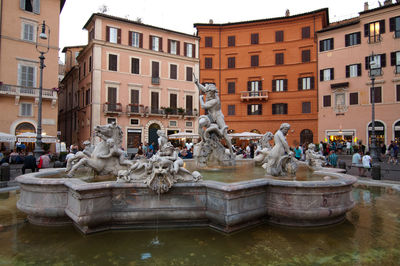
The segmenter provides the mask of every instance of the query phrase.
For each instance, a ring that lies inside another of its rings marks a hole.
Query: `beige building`
[[[76,78],[67,85],[68,73],[63,79],[63,90],[67,88],[68,92],[65,92],[66,102],[62,103],[60,97],[60,107],[67,108],[72,106],[77,110],[76,115],[72,115],[72,136],[65,136],[68,145],[75,143],[81,146],[83,141],[92,138],[95,126],[115,122],[121,126],[124,134],[123,147],[130,153],[134,153],[141,142],[157,143],[157,130],[160,129],[167,134],[182,132],[197,132],[198,91],[193,82],[193,73],[199,76],[198,44],[199,38],[194,36],[148,25],[117,17],[97,13],[92,15],[84,26],[88,33],[89,44],[84,47],[76,58],[78,63],[73,73],[77,74],[78,85],[76,90],[69,92],[68,87],[75,86]],[[67,49],[73,51],[65,54],[67,59],[71,54],[75,56],[76,50]],[[60,108],[60,120],[63,115]]]
[[[358,17],[332,24],[318,33],[319,50],[318,57],[319,79],[318,85],[319,89],[319,115],[318,120],[319,140],[351,140],[355,142],[360,140],[367,145],[370,141],[372,115],[371,96],[372,86],[370,72],[370,55],[374,54],[374,63],[372,71],[376,74],[374,85],[375,97],[375,124],[378,143],[390,144],[390,141],[395,139],[400,140],[400,4],[391,4],[391,1],[385,1],[385,6],[373,9],[368,9],[368,4],[364,5],[365,10],[359,13]]]
[[[40,71],[39,66],[39,54],[35,45],[44,20],[50,29],[49,42],[45,41],[43,45],[39,45],[39,49],[45,49],[45,45],[49,44],[49,50],[45,55],[45,67],[43,71],[42,132],[48,135],[57,136],[57,100],[58,74],[59,19],[65,0],[1,0],[0,4],[1,8],[0,27],[0,105],[3,112],[0,118],[0,132],[8,133],[14,135],[25,132],[36,132],[39,96]],[[26,143],[29,149],[34,149],[34,143]]]

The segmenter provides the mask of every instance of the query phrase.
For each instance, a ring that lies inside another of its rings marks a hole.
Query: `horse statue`
[[[110,124],[96,126],[94,130],[95,136],[99,137],[101,140],[95,147],[91,153],[82,153],[70,159],[72,161],[67,163],[66,173],[69,177],[73,177],[78,168],[85,166],[94,170],[96,174],[103,175],[112,174],[116,176],[118,175],[118,171],[127,169],[133,164],[129,161],[124,159],[123,152],[120,148],[121,146],[123,133],[120,127],[114,123]],[[77,162],[71,167],[73,161]]]

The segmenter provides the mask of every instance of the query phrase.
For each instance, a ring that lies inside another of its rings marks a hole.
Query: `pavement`
[[[387,159],[384,159],[383,162],[380,162],[381,170],[381,179],[382,183],[387,183],[387,181],[395,181],[400,183],[400,164],[395,165],[387,163]],[[5,191],[12,189],[19,189],[19,184],[15,180],[16,177],[22,174],[22,168],[23,164],[10,164],[10,181],[0,181],[0,192]],[[363,180],[368,181],[372,180],[371,177],[371,172],[366,173],[367,177],[358,177],[358,169],[355,167],[351,167],[352,155],[338,154],[338,159],[346,162],[347,174],[357,176],[359,180]],[[27,168],[26,173],[30,173],[32,171]],[[380,182],[379,180],[375,180],[374,179],[375,183]],[[53,166],[51,163],[51,167]]]

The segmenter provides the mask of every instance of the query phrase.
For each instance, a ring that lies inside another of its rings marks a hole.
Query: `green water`
[[[357,205],[347,216],[347,220],[339,225],[309,229],[293,229],[265,224],[228,235],[206,228],[201,229],[151,230],[133,230],[111,231],[89,235],[82,235],[73,226],[57,227],[38,227],[25,222],[25,215],[18,211],[15,206],[18,196],[15,192],[0,194],[0,265],[400,265],[400,196],[392,191],[382,188],[375,189],[359,188],[354,190],[354,195]]]

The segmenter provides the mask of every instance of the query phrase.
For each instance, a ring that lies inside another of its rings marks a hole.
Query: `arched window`
[[[35,128],[32,124],[25,122],[24,123],[18,124],[15,130],[15,135],[21,134],[27,132],[36,133],[36,129]]]
[[[375,121],[375,130],[376,140],[378,145],[381,143],[385,143],[385,127],[383,123],[379,121]],[[372,125],[372,122],[370,122],[368,126],[368,143],[371,144]]]
[[[158,139],[157,130],[161,129],[160,125],[154,123],[149,126],[148,144],[150,145],[153,144],[154,149],[158,149]]]
[[[305,129],[301,131],[300,136],[300,145],[301,145],[305,143],[313,143],[313,133],[312,131],[308,129]]]

